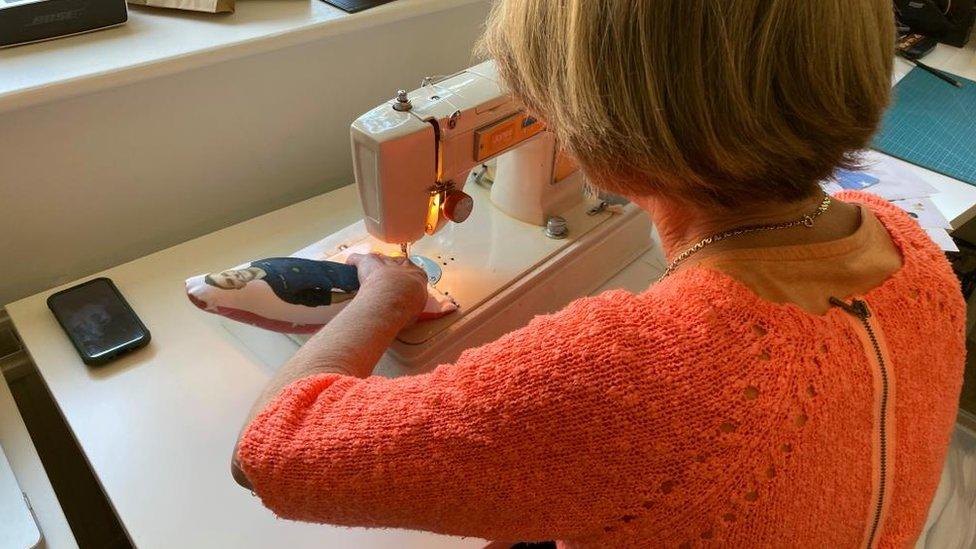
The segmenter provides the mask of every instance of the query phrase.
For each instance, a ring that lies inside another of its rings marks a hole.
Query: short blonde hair
[[[759,202],[798,200],[817,192],[817,184],[839,167],[856,167],[853,152],[867,146],[889,101],[895,37],[891,0],[500,0],[494,7],[479,51],[496,59],[501,74],[517,98],[549,125],[567,152],[574,156],[598,186],[633,197],[664,193],[696,202],[730,206]]]

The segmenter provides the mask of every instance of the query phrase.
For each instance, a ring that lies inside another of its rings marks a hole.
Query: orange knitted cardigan
[[[819,317],[792,305],[767,302],[725,274],[699,266],[683,270],[639,295],[617,290],[580,300],[490,344],[464,352],[457,362],[415,377],[358,379],[331,374],[308,377],[287,387],[248,427],[239,446],[239,463],[265,505],[284,518],[355,526],[410,528],[485,539],[560,540],[561,547],[865,547],[906,547],[918,537],[937,484],[955,415],[964,359],[964,304],[957,281],[942,254],[911,218],[877,197],[847,192],[842,198],[867,205],[887,229],[903,258],[903,267],[863,297],[878,350],[867,335],[864,320],[838,306]]]

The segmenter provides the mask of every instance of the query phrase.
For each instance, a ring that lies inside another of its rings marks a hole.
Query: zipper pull
[[[861,300],[855,299],[849,304],[838,298],[830,296],[829,301],[832,305],[840,307],[850,314],[862,320],[869,318],[871,314],[866,303]]]

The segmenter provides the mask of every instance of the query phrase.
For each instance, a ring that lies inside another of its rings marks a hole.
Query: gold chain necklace
[[[710,236],[703,239],[690,248],[678,255],[669,265],[666,270],[658,280],[660,282],[675,271],[684,261],[707,246],[726,239],[750,233],[787,229],[802,225],[808,228],[812,228],[816,219],[828,210],[832,202],[831,196],[825,194],[823,200],[815,211],[796,220],[776,224],[743,226]]]

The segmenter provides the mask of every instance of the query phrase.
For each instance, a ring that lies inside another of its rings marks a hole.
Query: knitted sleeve
[[[629,424],[618,400],[607,397],[615,382],[608,366],[619,352],[608,333],[625,327],[618,324],[620,303],[635,297],[624,292],[613,292],[600,297],[579,300],[556,315],[537,317],[526,327],[485,346],[465,352],[454,365],[442,365],[429,374],[393,379],[375,377],[360,379],[330,374],[301,379],[288,387],[247,427],[237,454],[242,468],[265,505],[283,518],[351,526],[398,527],[493,539],[563,539],[584,536],[600,529],[598,508],[606,509],[620,481],[620,462],[631,461],[622,450]]]

